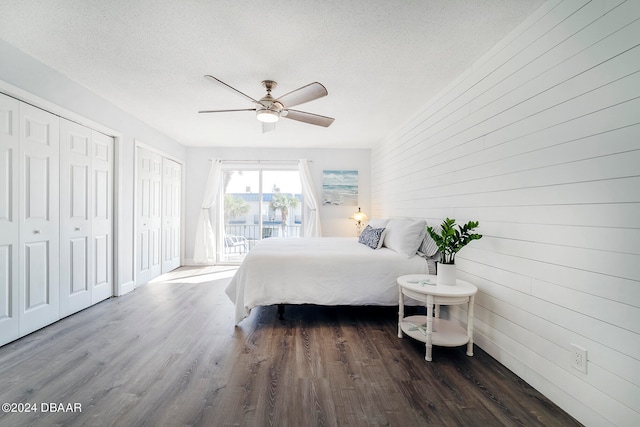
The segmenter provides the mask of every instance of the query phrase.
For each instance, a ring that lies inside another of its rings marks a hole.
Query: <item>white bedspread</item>
[[[252,307],[280,304],[357,305],[398,305],[397,277],[404,274],[419,273],[428,273],[428,263],[418,255],[410,258],[387,248],[373,250],[358,242],[357,238],[273,238],[263,240],[250,251],[226,289],[226,293],[235,305],[236,324],[249,315]]]

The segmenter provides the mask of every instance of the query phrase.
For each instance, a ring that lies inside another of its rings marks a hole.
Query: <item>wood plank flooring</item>
[[[233,325],[233,308],[223,291],[229,280],[211,273],[148,284],[123,297],[110,299],[0,348],[0,402],[37,404],[36,413],[0,413],[0,426],[369,426],[373,425],[412,426],[564,426],[581,425],[477,347],[473,358],[465,356],[464,347],[453,349],[434,347],[434,362],[424,362],[424,345],[409,338],[397,339],[397,307],[342,307],[286,306],[285,320],[277,320],[277,306],[258,308],[237,327]],[[82,412],[41,412],[42,403],[81,404]]]

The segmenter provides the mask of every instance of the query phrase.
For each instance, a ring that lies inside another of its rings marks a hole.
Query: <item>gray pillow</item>
[[[419,247],[417,251],[419,255],[430,257],[434,256],[438,252],[438,248],[435,241],[431,237],[428,232],[427,232]],[[432,228],[437,232],[441,231],[438,226]]]

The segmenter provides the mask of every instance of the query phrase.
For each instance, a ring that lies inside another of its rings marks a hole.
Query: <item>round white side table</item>
[[[474,298],[477,291],[477,287],[465,281],[458,279],[455,285],[436,285],[436,275],[416,274],[399,276],[397,280],[399,291],[399,304],[398,337],[402,338],[404,334],[420,341],[425,342],[426,350],[425,360],[432,361],[432,345],[452,347],[467,344],[467,356],[473,356],[473,312]],[[440,305],[458,305],[467,303],[467,319],[466,330],[456,322],[440,318]],[[417,315],[404,317],[404,296],[425,303],[426,307],[426,315]]]

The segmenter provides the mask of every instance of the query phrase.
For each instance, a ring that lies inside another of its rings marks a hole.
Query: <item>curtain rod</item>
[[[299,161],[300,160],[295,160],[290,159],[286,160],[221,160],[222,163],[258,163],[256,164],[263,163],[298,163]],[[209,159],[209,161],[213,161],[215,159]],[[306,160],[309,162],[314,162],[311,160]]]

